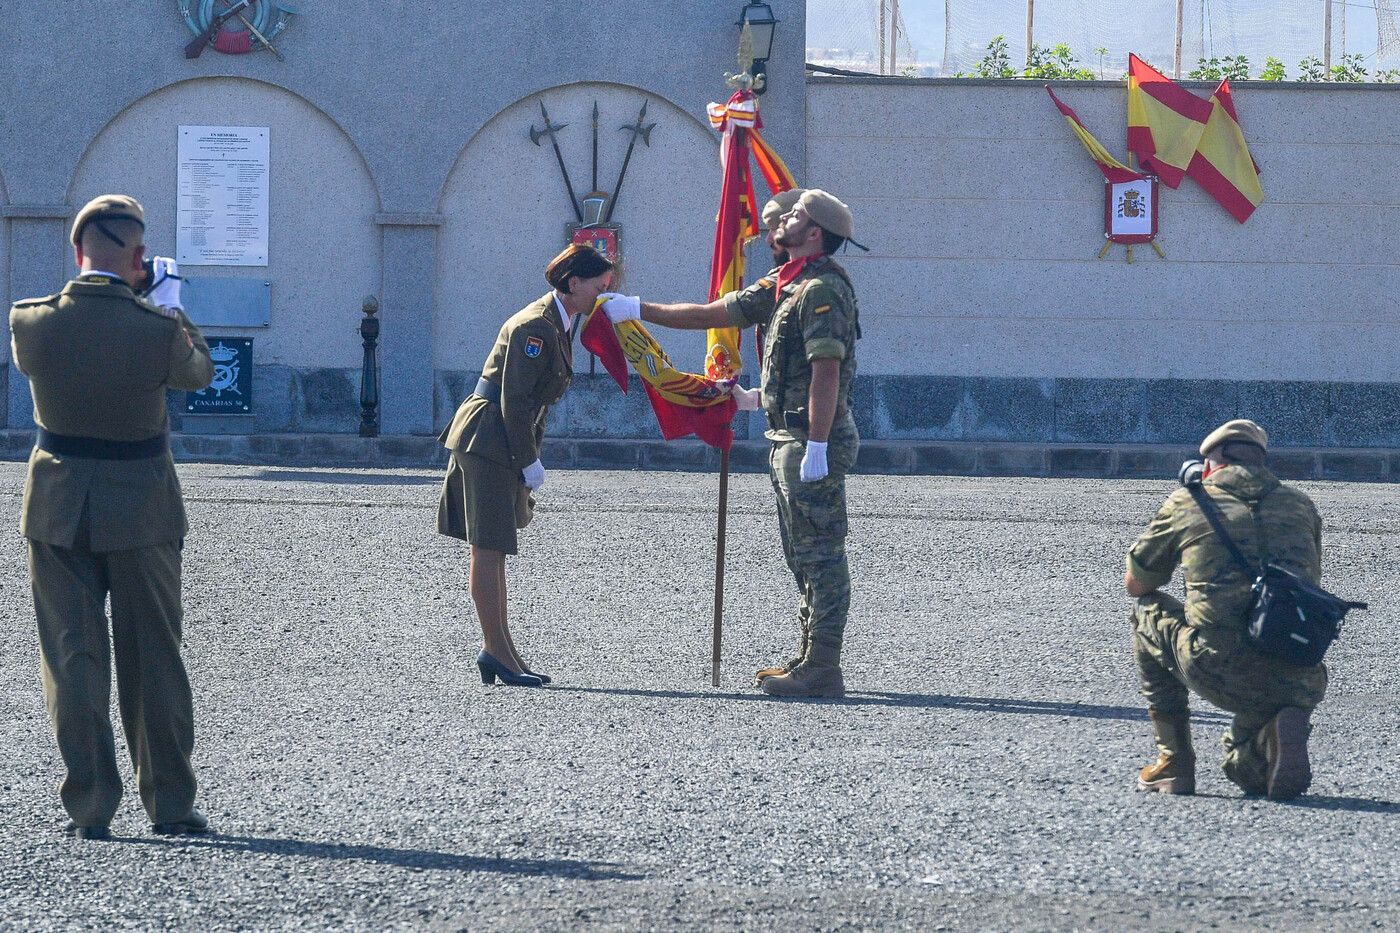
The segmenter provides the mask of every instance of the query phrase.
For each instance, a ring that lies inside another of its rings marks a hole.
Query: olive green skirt
[[[519,471],[477,455],[453,451],[444,482],[438,510],[438,533],[469,542],[473,545],[510,554],[517,554],[517,529],[526,527],[533,516],[534,500]]]

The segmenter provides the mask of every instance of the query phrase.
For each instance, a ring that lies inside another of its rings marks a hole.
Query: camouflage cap
[[[70,240],[74,247],[78,245],[84,228],[89,222],[106,218],[133,221],[139,224],[144,230],[144,210],[141,204],[130,196],[108,194],[91,199],[78,213],[71,229]]]
[[[777,228],[781,217],[793,209],[798,203],[801,197],[805,193],[805,189],[793,188],[776,194],[766,203],[762,211],[761,219],[766,229],[773,230]]]
[[[1236,419],[1227,422],[1214,430],[1201,443],[1199,450],[1201,457],[1207,456],[1211,450],[1224,444],[1232,442],[1252,444],[1266,451],[1268,446],[1268,436],[1266,431],[1256,423],[1246,419]]]
[[[798,202],[813,222],[827,231],[840,237],[850,239],[853,235],[854,229],[853,218],[849,207],[834,196],[820,189],[809,189],[803,193]]]

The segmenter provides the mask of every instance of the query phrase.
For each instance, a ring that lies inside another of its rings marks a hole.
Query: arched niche
[[[67,198],[75,208],[100,193],[121,192],[135,195],[146,207],[148,251],[174,256],[176,232],[177,136],[179,125],[266,126],[270,128],[269,263],[267,267],[193,266],[181,270],[191,276],[249,278],[272,282],[270,327],[250,329],[209,328],[213,333],[254,336],[257,361],[299,367],[358,367],[363,353],[357,330],[364,295],[378,292],[380,279],[380,239],[372,218],[378,209],[377,189],[360,152],[339,125],[308,101],[284,88],[250,79],[217,77],[191,80],[162,88],[131,104],[108,123],[88,147],[75,171]]]
[[[649,147],[638,141],[611,220],[620,224],[624,275],[616,288],[654,300],[703,301],[706,297],[721,176],[717,136],[707,125],[665,99],[635,87],[605,83],[578,83],[551,88],[517,101],[488,120],[464,148],[445,183],[439,208],[445,219],[440,238],[435,330],[435,367],[444,370],[479,370],[505,318],[548,291],[542,269],[565,245],[565,224],[574,219],[562,175],[548,138],[532,146],[529,130],[542,125],[541,98],[554,122],[569,124],[557,137],[574,187],[581,197],[592,188],[592,111],[595,100],[599,109],[598,188],[613,192],[631,135],[618,127],[636,122],[643,101],[648,101],[647,123],[655,123]],[[701,371],[705,352],[704,332],[657,331],[658,338],[682,370]],[[576,368],[587,369],[588,354],[575,352]]]

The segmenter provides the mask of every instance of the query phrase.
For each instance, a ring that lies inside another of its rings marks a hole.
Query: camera
[[[1202,481],[1206,465],[1200,460],[1186,460],[1182,465],[1178,473],[1178,478],[1182,486],[1190,486],[1198,484]]]
[[[137,294],[143,297],[148,294],[155,284],[154,257],[148,257],[142,260],[142,276],[135,290]]]

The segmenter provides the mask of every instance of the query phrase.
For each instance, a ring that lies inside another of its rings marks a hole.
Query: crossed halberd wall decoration
[[[553,122],[542,98],[539,103],[544,126],[538,129],[532,122],[528,137],[538,148],[548,136],[568,194],[576,221],[566,224],[566,243],[580,243],[592,246],[615,263],[620,259],[620,225],[611,221],[638,139],[649,149],[651,132],[658,124],[645,122],[649,102],[643,100],[636,122],[617,128],[631,135],[618,177],[610,194],[600,188],[598,179],[599,157],[599,106],[595,100],[592,110],[592,155],[591,190],[580,198],[577,194],[557,139],[558,133],[570,124]]]

